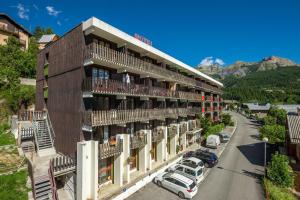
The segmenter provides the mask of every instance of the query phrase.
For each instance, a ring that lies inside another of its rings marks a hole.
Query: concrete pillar
[[[98,141],[94,141],[93,140],[89,141],[77,142],[77,173],[76,180],[77,178],[76,185],[76,194],[77,200],[96,199],[98,199],[98,191],[97,193],[98,187]]]
[[[147,145],[143,146],[145,147],[139,149],[138,155],[139,163],[138,162],[139,166],[139,171],[144,172],[148,171],[147,170]]]
[[[204,101],[202,98],[203,102],[201,103],[202,109],[201,111],[202,113],[202,117],[205,117],[205,94],[202,90],[201,94],[203,98],[204,95]],[[202,112],[202,111],[204,108],[204,112]]]
[[[123,134],[123,147],[124,163],[123,162],[124,167],[123,178],[124,182],[129,183],[130,181],[130,166],[128,162],[126,161],[129,159],[130,155],[130,135],[128,134]]]
[[[164,135],[163,144],[164,144],[163,149],[164,150],[163,153],[163,159],[165,162],[168,158],[168,154],[167,147],[168,143],[167,145],[168,139],[167,130],[167,126],[162,126],[161,129],[162,127],[164,131]]]
[[[124,159],[124,151],[119,155],[114,156],[114,183],[115,185],[122,186],[123,184],[123,180],[124,164],[125,160]],[[124,141],[124,134],[120,135],[117,135],[117,139],[123,139],[123,143]]]
[[[152,159],[151,155],[152,145],[152,132],[151,130],[147,130],[146,135],[147,133],[147,141],[146,158],[147,156],[146,161],[146,163],[147,169],[151,170],[152,168]]]
[[[157,145],[157,161],[160,163],[165,162],[163,161],[167,160],[167,133],[166,128],[168,127],[162,126],[158,127],[159,129],[161,128],[163,129],[164,137]]]

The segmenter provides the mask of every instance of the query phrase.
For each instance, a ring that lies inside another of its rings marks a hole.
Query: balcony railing
[[[155,128],[154,130],[153,128],[152,135],[152,142],[159,142],[164,139],[164,132],[162,128]]]
[[[117,139],[113,144],[109,142],[108,143],[100,144],[99,145],[99,155],[100,159],[104,159],[112,156],[121,154],[123,151],[123,140],[121,139]]]
[[[27,111],[19,112],[18,115],[18,120],[21,121],[32,121],[33,119],[34,116],[36,120],[39,120],[44,119],[46,115],[46,111],[41,111],[25,110]]]
[[[131,56],[121,52],[116,51],[107,47],[105,47],[94,42],[86,46],[85,53],[85,60],[95,59],[105,63],[111,64],[117,68],[125,68],[126,70],[161,78],[162,79],[174,82],[174,81],[178,82],[182,84],[200,88],[207,91],[212,91],[216,93],[222,92],[217,88],[184,75],[167,69],[153,64],[142,60],[138,58]]]
[[[167,133],[168,138],[173,138],[177,133],[177,127],[173,125],[172,124],[169,128],[168,126],[168,135]]]
[[[210,96],[206,96],[205,99],[207,101],[212,101],[213,99],[214,98]]]
[[[130,83],[131,84],[123,83],[125,82],[110,79],[92,78],[89,77],[83,81],[83,86],[82,84],[83,91],[104,94],[110,94],[132,96],[141,96],[154,97],[173,98],[202,101],[201,100],[201,94],[194,93],[190,92],[176,91],[172,91],[164,88],[156,87],[151,87],[143,85]]]
[[[136,135],[132,137],[130,137],[130,148],[132,149],[136,149],[144,147],[147,143],[147,136],[145,135]]]
[[[181,135],[185,133],[187,130],[187,124],[186,123],[182,123],[181,125],[180,123],[179,132],[180,136]]]
[[[120,110],[112,110],[90,111],[86,111],[83,116],[84,125],[91,126],[99,126],[117,124],[122,124],[136,122],[141,121],[145,121],[158,119],[163,120],[166,118],[178,118],[178,116],[186,117],[188,115],[194,115],[200,112],[200,108],[196,107],[192,107],[188,108],[176,108],[154,109],[142,109]]]
[[[212,110],[212,108],[210,107],[206,107],[205,110],[207,112],[211,112]]]

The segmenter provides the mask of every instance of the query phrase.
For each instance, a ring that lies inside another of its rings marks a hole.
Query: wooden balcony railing
[[[94,42],[86,46],[85,51],[85,60],[94,59],[107,63],[108,63],[120,68],[124,68],[130,71],[138,72],[142,74],[147,74],[156,78],[157,77],[170,81],[174,82],[175,81],[181,84],[197,87],[206,91],[212,91],[216,93],[220,93],[219,88],[212,86],[192,78],[188,77],[184,75],[167,69],[153,64],[132,56],[126,54],[109,48],[98,44]]]
[[[207,112],[211,112],[212,111],[211,107],[206,107],[205,110]]]
[[[169,128],[168,126],[168,135],[167,133],[168,138],[173,138],[177,133],[177,127],[173,125],[172,124]]]
[[[53,171],[53,175],[56,177],[57,176],[59,176],[67,174],[76,170],[76,160],[68,156],[64,155],[61,155],[50,159],[50,165]]]
[[[46,111],[41,111],[25,110],[27,111],[19,112],[18,115],[18,120],[21,121],[31,121],[33,120],[33,116],[36,120],[39,120],[44,119],[46,115]]]
[[[164,132],[162,128],[155,128],[154,130],[153,128],[152,135],[152,142],[159,142],[164,139]]]
[[[206,96],[205,99],[207,101],[213,101],[213,97],[209,96]]]
[[[179,115],[185,117],[188,115],[194,115],[200,112],[200,108],[194,107],[188,108],[176,108],[154,109],[142,109],[120,110],[110,110],[90,111],[86,111],[83,116],[83,121],[84,125],[91,126],[99,126],[117,124],[122,124],[136,122],[141,121],[145,121],[159,119],[163,120],[166,118],[178,118]]]
[[[109,79],[93,78],[89,77],[83,81],[82,89],[86,92],[90,92],[104,94],[126,95],[127,96],[142,96],[153,97],[174,98],[192,100],[201,101],[201,94],[194,93],[190,92],[176,91],[172,91],[164,88],[154,87],[149,87],[144,85],[129,83],[131,84],[123,83],[125,82]]]
[[[136,135],[132,137],[130,137],[130,148],[132,149],[136,149],[144,147],[147,143],[147,136],[145,135]]]
[[[123,141],[122,139],[118,139],[114,144],[107,143],[101,144],[99,144],[99,155],[100,159],[104,159],[112,156],[121,154],[123,151]]]

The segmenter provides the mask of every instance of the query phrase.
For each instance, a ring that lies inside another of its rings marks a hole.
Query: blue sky
[[[214,57],[209,60],[230,64],[238,60],[247,61],[257,61],[266,56],[274,55],[288,58],[300,64],[300,1],[296,0],[200,0],[132,0],[93,0],[78,1],[64,0],[0,0],[0,12],[6,13],[29,30],[33,30],[35,26],[52,27],[57,34],[61,35],[76,25],[92,16],[96,17],[130,34],[139,33],[152,41],[153,46],[192,66],[197,66],[205,57]]]

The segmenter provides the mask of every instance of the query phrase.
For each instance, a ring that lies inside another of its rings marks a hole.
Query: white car
[[[154,178],[154,181],[158,186],[163,187],[175,193],[181,198],[186,198],[190,199],[194,197],[196,194],[198,190],[196,183],[191,179],[179,174],[170,172],[163,172],[163,173],[159,175]]]
[[[190,158],[185,158],[179,161],[178,163],[181,164],[191,164],[199,166],[203,169],[204,168],[204,164],[202,160],[194,157],[188,157]]]
[[[220,139],[218,135],[209,135],[206,140],[206,146],[211,148],[215,148],[216,149],[220,144]]]
[[[178,164],[169,168],[169,171],[177,173],[187,177],[193,180],[199,184],[203,177],[203,168],[197,165],[190,163],[186,163],[184,164]]]

